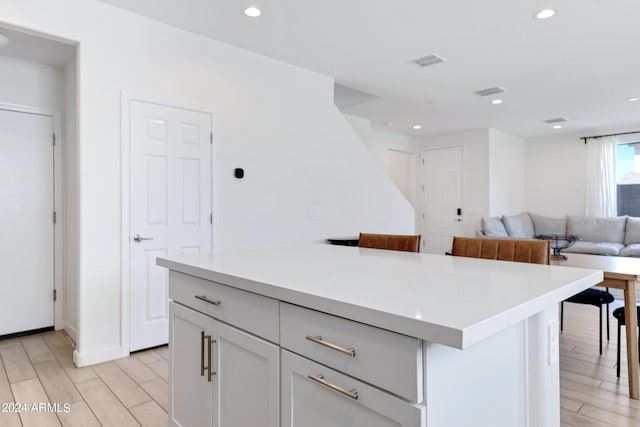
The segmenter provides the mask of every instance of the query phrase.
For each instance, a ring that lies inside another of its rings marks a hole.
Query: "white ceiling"
[[[374,96],[359,104],[342,107],[345,113],[367,118],[382,129],[414,135],[434,134],[489,127],[526,137],[556,133],[640,125],[640,102],[627,102],[627,97],[640,96],[640,56],[637,45],[640,40],[640,2],[636,0],[399,0],[249,0],[245,1],[207,0],[101,0],[108,3],[174,26],[335,77],[340,84]],[[495,105],[472,92],[494,86],[504,87],[503,105]],[[409,61],[435,52],[447,61],[424,69]],[[542,21],[531,18],[536,11],[549,7],[559,10],[555,17]],[[262,8],[262,16],[252,20],[241,12],[249,3]],[[557,117],[567,117],[563,130],[554,130],[542,120]],[[422,124],[421,131],[412,131],[411,124]]]

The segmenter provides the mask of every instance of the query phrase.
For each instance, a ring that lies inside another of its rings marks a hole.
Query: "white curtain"
[[[617,141],[616,137],[601,137],[587,140],[587,161],[586,194],[586,215],[596,217],[612,217],[617,216],[617,212],[616,163],[616,149]]]

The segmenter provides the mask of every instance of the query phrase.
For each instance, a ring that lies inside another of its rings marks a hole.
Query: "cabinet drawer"
[[[424,427],[426,423],[425,409],[422,405],[410,403],[321,365],[285,350],[281,350],[282,370],[282,427]]]
[[[170,270],[169,298],[179,303],[187,306],[225,322],[264,338],[275,343],[279,343],[279,306],[277,300],[224,285]]]
[[[415,402],[423,401],[422,370],[422,349],[420,340],[335,316],[281,302],[281,346],[292,351],[392,392]]]

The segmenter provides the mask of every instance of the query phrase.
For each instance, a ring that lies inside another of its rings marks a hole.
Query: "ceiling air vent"
[[[567,119],[563,117],[557,117],[559,118],[555,118],[544,120],[545,123],[551,124],[555,124],[565,122],[567,121]]]
[[[506,91],[505,89],[498,86],[494,86],[496,87],[492,87],[476,91],[474,93],[481,96],[488,96],[504,92]]]
[[[445,61],[445,59],[434,54],[432,54],[410,61],[423,68],[429,66]]]

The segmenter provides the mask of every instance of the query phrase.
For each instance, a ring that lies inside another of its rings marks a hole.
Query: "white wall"
[[[412,138],[419,148],[420,153],[427,149],[439,148],[453,146],[463,146],[463,204],[462,208],[464,232],[465,236],[473,236],[475,231],[480,229],[480,219],[489,214],[490,197],[489,182],[489,129],[482,129],[456,133]],[[422,182],[422,176],[419,181]]]
[[[121,356],[121,240],[120,104],[122,90],[178,100],[190,105],[200,105],[213,112],[214,148],[215,250],[229,250],[278,246],[319,240],[329,236],[352,235],[361,230],[394,233],[414,232],[413,212],[402,196],[379,169],[333,102],[333,79],[157,23],[92,0],[24,0],[20,1],[0,0],[2,19],[7,23],[79,42],[78,67],[78,91],[79,233],[78,346],[75,359],[81,366]],[[238,181],[231,175],[235,167],[245,167],[245,179]],[[320,219],[310,221],[307,216],[311,207]]]
[[[381,168],[386,171],[387,169],[387,153],[389,149],[394,149],[399,151],[412,152],[416,152],[416,147],[410,137],[389,132],[386,132],[371,128],[369,120],[354,116],[343,114],[356,133],[366,145]]]
[[[586,135],[580,134],[561,134],[548,137],[530,138],[526,140],[526,211],[542,215],[557,217],[563,217],[568,214],[577,215],[585,215],[586,152],[586,147],[579,137]]]
[[[78,172],[77,127],[77,107],[76,103],[77,91],[76,59],[74,55],[64,70],[64,140],[62,145],[64,166],[63,172],[64,200],[64,225],[65,229],[64,244],[64,262],[65,290],[64,294],[65,330],[77,343],[78,337],[77,332],[78,328],[79,302],[79,217]]]
[[[0,102],[25,105],[29,106],[62,110],[64,106],[64,79],[62,70],[54,67],[17,59],[0,56]]]
[[[367,147],[379,166],[393,181],[392,170],[394,166],[391,162],[390,150],[395,150],[399,152],[413,154],[414,156],[414,164],[410,165],[408,172],[408,178],[410,185],[405,196],[416,212],[416,221],[420,210],[420,196],[418,192],[418,176],[417,171],[419,171],[418,162],[419,157],[417,147],[408,136],[378,130],[371,127],[369,120],[354,116],[343,114],[360,139]]]
[[[552,136],[526,139],[526,210],[535,213],[548,216],[563,217],[568,214],[575,215],[585,215],[586,169],[586,147],[581,137],[639,131],[638,125],[631,127],[607,128],[595,129],[587,132],[559,134]],[[618,137],[619,143],[636,142],[639,134],[632,135],[622,135]]]
[[[489,129],[489,204],[489,216],[495,216],[519,214],[525,210],[525,139],[494,129]]]

